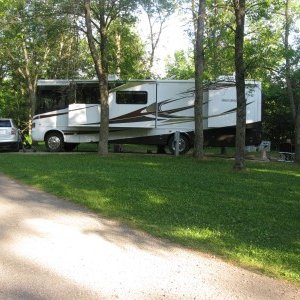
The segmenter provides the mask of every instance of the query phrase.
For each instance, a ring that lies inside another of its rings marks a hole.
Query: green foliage
[[[24,122],[27,118],[28,112],[30,108],[27,103],[25,95],[22,95],[22,91],[20,91],[18,86],[15,86],[14,80],[5,80],[1,83],[0,92],[0,117],[8,117],[13,119],[19,127],[23,129],[27,126]]]
[[[147,71],[145,65],[145,48],[139,36],[135,33],[133,29],[134,23],[116,21],[112,23],[110,27],[109,34],[109,51],[110,55],[109,60],[110,60],[109,69],[109,74],[117,74],[118,68],[119,66],[120,70],[120,77],[124,80],[131,78],[138,78],[142,79],[147,77]],[[117,46],[116,39],[116,35],[119,35],[120,41],[120,48],[119,50]],[[120,61],[118,61],[118,55],[120,56]],[[118,53],[120,49],[120,53]]]
[[[193,57],[191,57],[183,51],[179,51],[175,52],[174,57],[174,61],[171,62],[170,59],[166,66],[167,72],[166,78],[181,79],[190,79],[194,77],[194,72],[195,74],[194,68]]]
[[[245,266],[259,270],[274,276],[300,283],[299,247],[300,219],[299,211],[300,190],[299,181],[300,172],[298,164],[247,162],[248,170],[242,173],[230,172],[232,162],[227,160],[207,160],[195,162],[192,158],[187,157],[135,156],[120,154],[103,158],[92,154],[78,155],[26,155],[0,154],[0,171],[48,192],[81,204],[108,217],[116,218],[159,237],[165,238],[188,247],[212,253]]]
[[[48,55],[51,48],[52,59],[61,60],[56,64],[64,65],[64,71],[66,68],[66,62],[72,59],[72,55],[70,52],[72,41],[71,34],[68,33],[70,26],[70,21],[67,17],[63,18],[54,15],[52,1],[43,2],[39,1],[32,1],[27,3],[23,1],[17,1],[15,6],[11,5],[5,12],[5,18],[2,20],[7,24],[3,30],[3,45],[6,52],[6,57],[9,58],[8,63],[10,71],[13,75],[17,71],[24,71],[25,66],[32,75],[38,73],[38,77],[43,77],[43,72],[47,71]],[[27,49],[29,62],[24,56],[24,46]],[[57,78],[64,74],[56,74]],[[69,56],[64,62],[65,56]]]
[[[235,70],[234,67],[234,34],[233,29],[234,25],[234,17],[232,8],[232,4],[224,5],[223,1],[216,0],[218,1],[208,1],[207,7],[208,14],[206,28],[205,61],[205,70],[207,79],[216,80],[221,75],[233,74]]]
[[[282,84],[278,83],[272,83],[268,86],[265,86],[264,91],[264,99],[263,114],[263,139],[271,141],[273,148],[278,149],[279,144],[283,142],[288,138],[293,140],[294,132],[294,127],[288,100],[285,88]]]
[[[174,0],[139,0],[140,4],[147,13],[148,14],[153,17],[159,18],[159,15],[163,15],[161,14],[167,15],[171,15],[174,11],[176,5],[176,1]]]
[[[9,80],[10,84],[1,86],[1,91],[5,96],[9,113],[10,116],[14,110],[19,112],[15,119],[22,123],[28,122],[29,112],[33,112],[34,106],[34,95],[38,78],[44,78],[50,75],[52,78],[69,77],[74,69],[70,67],[72,58],[76,57],[73,50],[74,37],[70,31],[70,20],[67,16],[55,15],[57,7],[54,0],[48,1],[25,1],[18,0],[9,2],[0,8],[2,16],[0,23],[0,30],[1,56],[0,61],[5,61],[2,69],[6,70],[4,76],[6,80]],[[10,101],[9,94],[14,94],[14,101]],[[12,87],[15,88],[11,91],[4,89]],[[14,107],[17,102],[20,105]]]

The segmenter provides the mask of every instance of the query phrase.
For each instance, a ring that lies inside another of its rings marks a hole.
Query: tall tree
[[[194,107],[195,125],[194,157],[198,159],[203,159],[204,153],[203,147],[204,143],[203,124],[203,101],[204,89],[203,85],[204,71],[204,37],[205,15],[206,0],[201,0],[197,3],[193,0],[192,3],[194,7],[193,12],[195,31],[194,55],[195,71],[195,103]]]
[[[236,126],[235,158],[234,167],[235,170],[243,170],[245,167],[244,160],[245,162],[245,145],[246,123],[246,107],[245,84],[245,77],[244,54],[244,42],[245,20],[245,15],[246,7],[245,0],[232,0],[233,5],[235,14],[235,69],[236,73],[235,77],[236,83],[237,107]]]
[[[109,25],[107,22],[105,15],[105,10],[104,1],[99,2],[99,14],[94,13],[98,16],[99,25],[98,29],[100,32],[100,39],[98,43],[100,50],[100,57],[96,48],[95,39],[93,33],[91,11],[91,0],[84,0],[86,30],[87,34],[88,42],[90,50],[99,82],[100,99],[101,107],[100,121],[101,123],[99,134],[99,144],[98,153],[101,155],[107,155],[108,153],[109,118],[108,91],[108,68],[107,47],[107,43],[108,37],[107,30]]]
[[[112,22],[121,19],[125,20],[136,7],[136,1],[124,0],[113,1],[105,0],[84,0],[85,21],[87,37],[91,55],[94,63],[96,73],[99,81],[100,101],[101,108],[100,117],[99,143],[98,152],[101,155],[108,155],[109,120],[108,88],[108,70],[109,62],[108,49],[109,47],[108,42],[109,30]]]
[[[300,99],[296,99],[294,89],[292,83],[292,73],[291,58],[292,58],[290,45],[289,40],[291,32],[291,26],[293,21],[290,10],[291,10],[291,4],[292,0],[285,0],[285,7],[284,14],[285,18],[284,33],[284,47],[285,69],[285,77],[287,93],[288,99],[290,104],[291,112],[295,127],[295,153],[296,151],[295,158],[296,162],[300,163]]]

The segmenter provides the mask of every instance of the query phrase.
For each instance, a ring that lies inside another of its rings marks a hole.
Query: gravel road
[[[48,194],[20,184],[0,174],[0,299],[145,299],[281,299],[300,299],[300,288],[290,284],[263,276],[231,265],[211,256],[188,250],[149,236],[141,232],[133,230],[117,222],[100,217],[78,206]]]

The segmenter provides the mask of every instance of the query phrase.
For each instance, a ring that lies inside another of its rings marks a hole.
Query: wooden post
[[[178,156],[179,154],[179,146],[180,136],[180,132],[178,131],[176,131],[174,135],[175,145],[175,156]]]

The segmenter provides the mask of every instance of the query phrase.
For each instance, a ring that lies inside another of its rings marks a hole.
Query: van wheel
[[[190,144],[189,140],[185,135],[181,134],[180,133],[179,144],[179,154],[185,154],[190,148]],[[175,137],[176,136],[172,135],[168,143],[169,151],[173,154],[175,153],[176,147],[175,141]]]
[[[20,149],[22,149],[22,146],[21,148],[19,142],[18,142],[16,143],[15,143],[12,149],[14,152],[19,152]]]
[[[64,143],[63,137],[61,133],[57,132],[52,132],[48,134],[47,135],[45,141],[47,150],[50,152],[59,152],[63,149]]]

